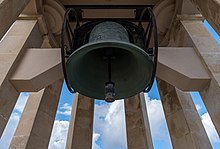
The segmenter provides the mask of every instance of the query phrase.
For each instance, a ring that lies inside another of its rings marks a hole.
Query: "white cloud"
[[[9,146],[16,129],[23,110],[28,98],[29,94],[25,93],[21,93],[16,104],[13,112],[9,120],[5,130],[0,141],[0,149],[8,149]],[[61,121],[55,120],[51,137],[49,147],[51,149],[64,149],[66,144],[67,135],[69,124],[69,122],[67,121]],[[66,114],[71,113],[71,107],[70,105],[66,103],[67,104],[63,104],[63,106],[59,109],[64,110],[64,111]]]
[[[149,99],[148,95],[145,95],[147,108],[148,112],[149,121],[151,129],[151,134],[152,132],[153,139],[157,140],[161,140],[165,141],[170,142],[170,139],[168,131],[166,122],[165,117],[163,110],[162,104],[160,100],[149,100]],[[164,133],[161,133],[162,132]]]
[[[94,128],[93,141],[93,149],[113,149],[111,148],[118,149],[127,149],[126,132],[125,124],[124,105],[124,100],[119,100],[121,101],[116,101],[110,104],[103,104],[95,106]],[[150,118],[151,122],[150,122],[153,132],[153,136],[157,139],[159,138],[164,139],[165,134],[160,132],[165,130],[163,130],[165,124],[163,112],[160,100],[151,100],[146,94],[145,96],[149,115],[154,115]],[[0,141],[1,149],[7,149],[9,145],[18,123],[20,117],[20,113],[21,113],[24,107],[28,97],[27,94],[21,94],[15,108],[15,112],[13,112],[3,136]],[[68,133],[69,121],[64,121],[56,120],[54,123],[53,129],[49,145],[49,149],[64,149],[66,145],[67,133]],[[64,115],[70,115],[71,111],[71,107],[67,102],[59,108],[58,113]],[[101,146],[98,145],[101,143]]]
[[[16,129],[18,125],[19,119],[20,121],[21,114],[23,111],[25,105],[29,96],[29,94],[27,93],[21,93],[18,99],[13,111],[11,115],[4,131],[0,140],[1,149],[8,149],[9,146]]]
[[[149,95],[148,97],[148,93],[144,93],[145,100],[146,102],[150,102],[151,101]]]
[[[108,104],[95,105],[95,112],[93,140],[93,144],[92,149],[103,149],[99,144],[101,143],[104,149],[127,149],[126,136],[124,110],[124,102],[125,101],[121,100]],[[160,100],[151,100],[146,93],[145,95],[146,103],[149,117],[152,135],[154,140],[161,140],[170,142],[165,119],[161,102]],[[1,149],[7,149],[10,144],[12,138],[18,124],[20,117],[28,98],[28,94],[22,93],[19,98],[14,109],[14,111],[11,116],[4,132],[1,139],[0,138]],[[62,121],[56,120],[54,124],[50,142],[49,149],[64,149],[66,144],[67,135],[68,131],[69,123],[68,121]],[[220,143],[220,140],[214,126],[208,113],[206,113],[201,116],[202,122],[208,135],[208,136],[212,143]],[[64,115],[71,115],[71,107],[67,102],[59,108],[58,113]],[[201,106],[197,104],[196,105],[197,110],[201,110]]]
[[[110,106],[110,104],[105,104],[99,105],[95,104],[94,115],[94,124],[93,124],[94,126],[93,131],[96,132],[101,132],[103,130],[105,123],[105,118],[108,112],[108,110]]]
[[[94,132],[99,135],[97,136],[103,145],[103,149],[127,149],[126,132],[125,116],[124,109],[124,102],[125,101],[121,100],[120,101],[116,101],[110,104],[107,104],[95,105],[94,128]],[[152,133],[153,139],[160,140],[168,142],[169,143],[165,143],[171,146],[169,147],[172,148],[168,132],[161,102],[160,100],[150,100],[147,93],[146,95],[145,93],[145,98],[149,117]],[[93,144],[93,149],[97,149],[94,146]],[[98,144],[93,143],[96,145]]]
[[[21,93],[15,106],[14,110],[16,110],[20,113],[22,113],[22,112],[24,108],[26,103],[29,96],[29,94],[25,93]]]
[[[197,111],[199,111],[203,108],[198,104],[196,104],[195,106]]]
[[[95,114],[94,119],[95,117],[94,124],[94,133],[95,131],[97,135],[98,133],[98,137],[101,141],[104,149],[113,149],[111,148],[118,149],[125,149],[127,148],[126,141],[125,119],[124,112],[124,101],[122,100],[118,101],[116,101],[110,104],[95,105]],[[102,148],[93,142],[93,149],[97,149],[94,147],[98,147],[98,149]]]
[[[92,145],[92,149],[101,149],[101,147],[96,143],[98,140],[100,136],[101,135],[97,133],[93,133],[93,140]]]
[[[51,149],[65,149],[67,137],[68,129],[69,125],[69,121],[63,121],[55,120],[52,132],[50,141],[49,146],[48,148]]]
[[[119,100],[121,101],[116,101],[110,104],[105,103],[100,105],[95,106],[94,128],[93,141],[93,149],[99,149],[103,148],[108,149],[127,149],[126,132],[125,120],[124,107],[124,100]],[[164,139],[167,134],[161,133],[161,129],[163,131],[165,123],[164,116],[161,103],[159,100],[151,100],[146,94],[145,96],[149,115],[154,115],[150,117],[150,124],[152,128],[154,138],[159,139],[157,138]],[[9,145],[18,123],[20,117],[20,113],[22,112],[28,97],[27,94],[21,94],[17,103],[15,109],[10,119],[5,132],[0,142],[1,146],[1,149],[6,149]],[[67,135],[68,131],[69,123],[68,121],[62,121],[56,120],[54,124],[52,133],[49,145],[49,149],[64,149],[66,144]],[[59,108],[58,113],[66,116],[71,114],[71,107],[67,102]],[[100,142],[103,147],[99,146]]]
[[[64,103],[59,109],[57,112],[59,114],[66,116],[70,116],[71,114],[71,112],[72,106],[67,103]]]
[[[121,101],[116,101],[110,104],[104,103],[100,105],[95,104],[94,128],[93,139],[93,143],[92,148],[95,149],[113,149],[111,148],[118,149],[127,149],[126,132],[125,120],[124,109],[124,100],[119,100]],[[145,96],[146,100],[149,114],[154,116],[150,117],[151,121],[151,124],[153,132],[153,136],[156,138],[165,139],[169,135],[160,132],[164,132],[165,122],[164,116],[161,103],[159,100],[151,100],[147,95]],[[67,134],[69,123],[68,121],[60,121],[56,120],[55,122],[49,147],[51,149],[60,149],[65,148]],[[59,110],[64,110],[63,112],[67,111],[71,111],[71,106],[66,103]]]
[[[49,145],[49,147],[47,148],[52,149],[64,149],[66,145],[67,135],[68,133],[69,121],[62,121],[56,120],[54,124],[52,133]],[[96,140],[97,142],[100,136],[101,135],[97,133],[93,133],[93,137],[92,148],[95,149],[101,149],[101,148],[96,142]]]
[[[122,100],[118,101],[116,101],[111,104],[108,110],[108,112],[105,119],[105,123],[103,133],[103,140],[104,148],[107,149],[126,149],[127,147],[126,133],[125,120],[124,105],[124,101]]]
[[[220,143],[220,139],[217,133],[217,131],[216,131],[214,126],[208,113],[206,113],[201,116],[202,122],[209,138],[212,143],[218,143],[216,142]]]
[[[20,114],[16,112],[12,113],[12,114],[10,118],[3,134],[0,140],[0,148],[3,149],[8,149],[9,146],[11,141],[14,134],[20,118]]]

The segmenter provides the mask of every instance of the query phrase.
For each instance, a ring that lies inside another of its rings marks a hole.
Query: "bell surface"
[[[97,99],[105,99],[105,83],[109,81],[108,64],[108,60],[106,57],[106,53],[110,52],[112,53],[111,62],[111,80],[115,85],[115,99],[121,99],[130,97],[135,95],[141,92],[146,88],[149,83],[153,69],[153,63],[150,57],[144,50],[137,46],[129,42],[129,37],[127,32],[125,28],[121,25],[115,22],[106,21],[95,26],[90,34],[90,38],[88,43],[82,46],[72,53],[66,63],[67,72],[68,80],[70,84],[74,89],[76,91],[86,96],[91,97]]]

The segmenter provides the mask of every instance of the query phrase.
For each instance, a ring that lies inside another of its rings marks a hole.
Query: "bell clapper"
[[[105,85],[105,101],[108,102],[114,102],[115,101],[115,97],[114,84],[113,82],[107,82]]]
[[[111,60],[113,56],[113,51],[111,49],[107,49],[109,50],[106,50],[106,54],[108,61],[108,79],[109,81],[105,83],[105,101],[108,102],[114,102],[115,100],[115,93],[114,86],[115,86],[114,82],[111,81]]]

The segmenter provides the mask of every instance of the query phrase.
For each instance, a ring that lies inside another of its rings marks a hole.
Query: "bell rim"
[[[86,49],[88,53],[89,52],[95,49],[108,47],[117,48],[122,48],[129,51],[133,51],[128,49],[132,49],[134,48],[138,50],[135,50],[145,55],[147,59],[153,63],[153,62],[150,58],[149,54],[146,52],[141,48],[131,43],[120,41],[112,40],[108,40],[106,41],[91,42],[84,45],[79,48],[71,54],[66,62],[66,64],[67,66],[69,62],[71,58],[71,57],[77,53],[83,52],[83,48],[85,51]],[[131,97],[139,93],[141,93],[137,91],[134,91],[134,94],[131,94],[124,97],[118,97],[114,100],[118,100]],[[88,97],[100,100],[104,100],[104,98],[95,97],[86,95],[83,93],[80,92],[82,91],[80,90],[76,90],[76,92],[78,92],[82,94],[82,95],[88,96]],[[139,87],[142,88],[144,89],[141,92],[149,85],[149,80],[146,85],[143,87]],[[129,47],[132,46],[132,48],[126,48],[124,47]],[[74,86],[73,84],[72,86]]]

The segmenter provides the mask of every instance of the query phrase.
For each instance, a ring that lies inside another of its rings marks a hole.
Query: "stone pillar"
[[[158,79],[157,78],[158,87],[162,102],[169,131],[172,143],[174,149],[207,149],[211,149],[212,147],[210,143],[207,135],[201,121],[194,104],[192,101],[191,96],[187,93],[185,93],[177,89],[173,86],[162,80]]]
[[[124,100],[125,110],[126,127],[127,135],[127,139],[128,149],[153,149],[152,139],[150,129],[148,117],[145,100],[144,95],[144,93],[140,93],[140,94],[129,98]]]
[[[212,78],[209,86],[204,90],[200,92],[201,95],[204,103],[207,109],[214,124],[219,135],[220,135],[220,83],[220,46],[211,35],[208,31],[204,25],[202,21],[192,21],[183,20],[181,23],[183,28],[189,37],[192,41],[193,45],[195,48],[195,50],[200,57],[202,62],[204,62],[204,64],[210,73],[210,75]]]
[[[192,3],[194,3],[201,13],[205,18],[208,21],[218,34],[219,36],[220,34],[220,1],[218,0],[191,0]]]
[[[30,0],[15,0],[17,1],[11,0],[1,0],[0,3],[0,23],[1,21],[0,28],[0,40],[8,30],[13,23],[14,23],[17,18],[21,13]]]
[[[12,111],[19,95],[19,92],[13,87],[9,81],[10,75],[13,71],[16,66],[18,61],[24,52],[27,47],[40,47],[42,42],[42,38],[38,29],[37,21],[35,20],[19,20],[14,23],[14,24],[5,37],[0,43],[0,97],[0,136],[1,136],[9,118]],[[4,22],[5,21],[0,21],[0,22]],[[0,14],[2,14],[1,11]]]
[[[32,93],[28,99],[27,103],[25,107],[20,120],[14,136],[10,145],[10,149],[37,149],[42,148],[40,149],[45,149],[47,148],[49,143],[52,130],[54,121],[56,114],[58,104],[60,97],[61,90],[62,88],[63,80],[58,80],[56,82],[36,93]]]
[[[92,147],[93,126],[94,104],[94,99],[90,98],[87,97],[80,94],[76,93],[74,97],[74,101],[72,107],[71,117],[70,122],[68,133],[67,141],[66,145],[66,149],[91,149]]]

